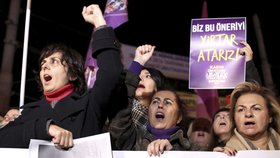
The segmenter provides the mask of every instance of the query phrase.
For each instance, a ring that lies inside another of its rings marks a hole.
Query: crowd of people
[[[51,141],[62,149],[68,149],[74,146],[73,139],[99,134],[103,132],[109,132],[113,150],[134,150],[147,151],[149,155],[161,156],[165,150],[196,151],[212,151],[221,152],[233,156],[240,150],[280,150],[280,106],[275,97],[269,90],[262,85],[258,72],[253,62],[253,52],[248,42],[241,42],[245,46],[239,50],[246,57],[246,81],[236,86],[230,95],[230,105],[217,111],[211,120],[204,118],[189,118],[186,114],[185,105],[161,71],[144,66],[153,56],[155,46],[148,44],[140,45],[135,51],[134,59],[128,70],[124,70],[121,60],[120,45],[112,28],[108,26],[98,5],[93,4],[83,8],[82,13],[84,20],[96,27],[92,36],[92,56],[96,58],[99,69],[96,75],[96,80],[94,86],[88,89],[85,79],[84,70],[84,61],[81,55],[69,46],[61,43],[56,43],[48,45],[41,51],[36,76],[39,85],[42,91],[42,98],[38,101],[25,104],[20,109],[11,109],[2,120],[0,126],[0,147],[7,148],[28,148],[31,139],[39,139]],[[108,112],[111,108],[116,110]]]

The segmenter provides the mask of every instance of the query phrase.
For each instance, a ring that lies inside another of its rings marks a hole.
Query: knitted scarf
[[[58,89],[53,92],[49,93],[44,92],[44,94],[46,98],[46,100],[50,103],[54,101],[58,101],[67,96],[74,91],[74,88],[72,84],[68,84]]]
[[[177,126],[167,129],[159,129],[153,128],[148,122],[147,127],[147,129],[152,135],[154,139],[166,139],[170,138],[170,136],[179,130],[179,127]]]

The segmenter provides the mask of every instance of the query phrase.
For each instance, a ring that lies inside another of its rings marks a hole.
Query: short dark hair
[[[230,113],[230,108],[224,107],[226,108],[222,108],[216,111],[212,117],[212,122],[214,122],[216,115],[221,112],[226,112]]]
[[[198,117],[200,118],[196,118],[193,120],[192,127],[192,131],[202,131],[206,132],[211,133],[212,126],[211,121],[206,118]]]
[[[151,77],[155,82],[157,90],[163,90],[171,88],[169,87],[171,86],[167,83],[167,79],[166,77],[161,71],[154,68],[145,67],[142,69],[146,69],[151,75]]]
[[[183,120],[186,116],[186,111],[184,102],[182,100],[176,91],[171,88],[167,88],[159,90],[153,94],[153,98],[154,96],[154,95],[161,91],[168,91],[174,94],[176,103],[177,103],[180,115],[182,116],[182,120]],[[181,126],[181,122],[183,121],[181,121],[178,125]]]
[[[39,69],[41,68],[41,62],[46,58],[57,52],[62,53],[62,57],[61,61],[63,65],[64,60],[68,66],[68,76],[77,78],[77,79],[69,82],[73,84],[75,91],[80,94],[84,93],[87,89],[84,72],[84,62],[83,58],[80,53],[79,53],[73,49],[73,48],[66,44],[62,43],[53,43],[48,45],[42,49],[41,54],[38,61]],[[36,75],[36,79],[39,84],[39,86],[40,90],[43,90],[42,84],[40,80],[39,72],[34,72],[38,74]]]

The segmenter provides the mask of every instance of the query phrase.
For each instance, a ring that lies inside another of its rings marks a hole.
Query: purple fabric
[[[108,25],[109,25],[113,28],[115,28],[128,21],[128,19],[127,10],[123,10],[119,11],[115,11],[111,13],[106,14],[105,12],[104,17]]]
[[[129,68],[129,71],[135,73],[136,74],[140,74],[141,70],[142,72],[143,66],[141,64],[135,61],[132,61],[132,62]]]
[[[148,122],[147,127],[147,129],[152,135],[154,139],[154,140],[159,139],[166,139],[170,138],[170,136],[179,130],[179,127],[177,126],[172,128],[166,129],[159,129],[153,128]]]
[[[128,21],[127,6],[127,0],[123,0],[119,1],[115,0],[107,0],[105,9],[104,13],[104,17],[106,21],[107,25],[108,25],[115,29],[115,28]],[[87,53],[85,64],[85,68],[89,67],[93,70],[94,73],[91,77],[90,75],[85,73],[85,76],[87,80],[87,84],[88,88],[92,88],[95,82],[96,78],[96,72],[98,71],[98,67],[95,59],[92,58],[92,51],[91,44],[92,46],[92,41],[90,41]]]

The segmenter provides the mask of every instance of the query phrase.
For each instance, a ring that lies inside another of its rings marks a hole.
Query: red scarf
[[[49,103],[53,101],[57,101],[62,99],[63,98],[67,96],[74,91],[74,88],[72,84],[68,84],[64,86],[59,89],[55,90],[54,92],[48,93],[44,92],[45,98],[46,96],[46,99]]]

